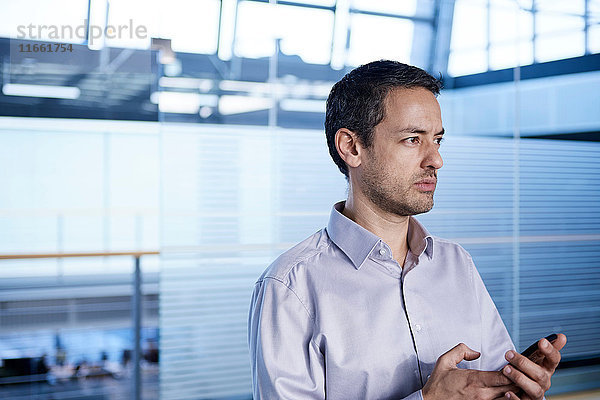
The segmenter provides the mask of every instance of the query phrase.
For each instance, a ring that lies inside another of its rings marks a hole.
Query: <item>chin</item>
[[[416,210],[410,214],[408,214],[412,216],[422,214],[429,212],[432,208],[428,208],[426,209]]]
[[[410,215],[416,215],[426,213],[430,211],[433,207],[433,202],[429,203],[431,204],[422,205],[421,207],[415,207],[413,211],[414,211],[414,213]]]

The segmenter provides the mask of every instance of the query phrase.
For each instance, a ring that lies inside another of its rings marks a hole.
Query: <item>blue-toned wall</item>
[[[521,136],[559,134],[577,132],[600,131],[600,71],[523,80],[517,84],[513,82],[482,85],[466,88],[443,91],[439,98],[445,127],[448,132],[455,135],[495,136],[512,136],[515,125],[520,130]],[[515,114],[519,123],[515,124]]]

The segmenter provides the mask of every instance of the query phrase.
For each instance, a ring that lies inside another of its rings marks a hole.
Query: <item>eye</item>
[[[418,137],[411,137],[404,139],[404,141],[409,143],[414,144],[418,143],[419,139]]]
[[[435,141],[438,145],[442,143],[444,140],[444,138],[443,137],[439,137],[433,140],[435,140]]]

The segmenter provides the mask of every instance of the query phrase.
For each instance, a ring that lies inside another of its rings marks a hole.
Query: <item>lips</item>
[[[437,180],[434,178],[426,178],[415,183],[415,185],[419,191],[428,192],[434,191],[436,186]]]

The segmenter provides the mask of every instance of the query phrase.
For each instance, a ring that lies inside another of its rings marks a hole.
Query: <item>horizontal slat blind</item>
[[[284,250],[324,226],[332,203],[345,197],[345,180],[330,160],[322,132],[234,127],[179,126],[163,124],[162,144],[163,152],[163,261],[161,275],[161,399],[203,399],[234,398],[251,394],[246,329],[248,305],[255,280],[271,261]],[[470,252],[511,334],[520,349],[555,330],[570,336],[564,357],[576,357],[600,353],[599,271],[600,255],[599,180],[596,176],[599,168],[600,148],[597,144],[521,139],[517,148],[513,139],[449,137],[443,146],[444,167],[440,170],[435,209],[418,217],[434,235],[456,240]]]
[[[524,346],[549,333],[559,331],[568,334],[568,343],[563,353],[564,358],[600,356],[600,144],[588,142],[522,139],[520,147],[520,234],[522,238],[533,236],[552,237],[551,241],[521,242],[520,253],[521,272],[520,277],[520,341]]]
[[[435,208],[429,213],[419,217],[434,234],[456,240],[469,250],[517,346],[522,349],[541,337],[553,332],[562,332],[568,335],[569,343],[562,353],[565,359],[600,355],[600,213],[600,147],[597,143],[532,139],[519,139],[518,149],[512,139],[488,138],[450,137],[443,146],[445,165],[440,172]],[[515,160],[518,160],[518,224],[514,226]],[[518,241],[518,276],[514,275],[515,237]],[[518,320],[518,328],[512,325]]]
[[[343,197],[345,188],[343,179],[329,159],[322,131],[265,130],[240,127],[175,127],[164,123],[162,137],[163,147],[163,242],[169,244],[164,246],[161,276],[161,370],[160,377],[161,399],[208,399],[248,397],[251,392],[250,367],[247,342],[247,316],[252,290],[259,275],[283,250],[324,226],[332,203]]]
[[[513,297],[514,272],[513,267],[513,204],[515,151],[513,141],[506,139],[490,138],[455,137],[449,133],[441,148],[444,165],[438,172],[438,186],[436,191],[434,208],[428,213],[417,217],[433,235],[457,241],[469,251],[509,331],[513,331],[513,312],[516,308]]]

